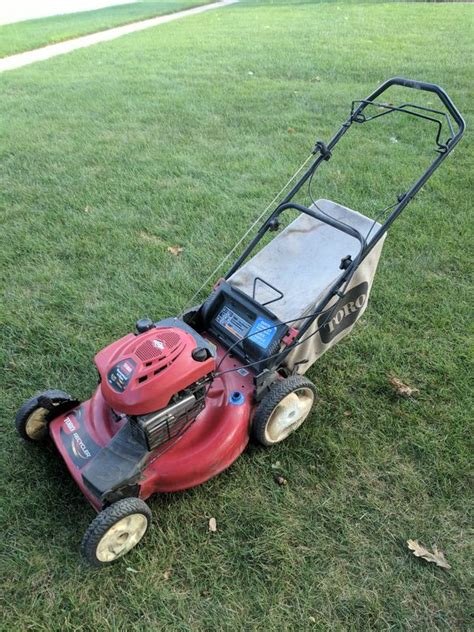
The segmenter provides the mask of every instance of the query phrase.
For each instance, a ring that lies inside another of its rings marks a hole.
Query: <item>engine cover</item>
[[[156,324],[152,329],[138,335],[130,334],[118,340],[102,350],[95,357],[95,362],[101,378],[101,390],[104,398],[115,411],[131,415],[146,415],[168,406],[172,397],[212,373],[215,368],[215,357],[210,346],[200,335],[178,319],[169,319]],[[194,351],[199,348],[206,349],[199,354]]]

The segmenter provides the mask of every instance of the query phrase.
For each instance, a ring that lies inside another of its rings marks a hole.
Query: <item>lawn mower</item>
[[[135,330],[101,350],[94,358],[100,381],[91,399],[81,402],[61,390],[47,390],[24,402],[16,416],[16,427],[22,438],[36,443],[50,436],[73,478],[97,513],[83,537],[81,551],[93,566],[107,565],[131,550],[145,536],[152,515],[145,501],[154,493],[183,490],[201,484],[229,467],[245,449],[250,438],[267,447],[281,442],[302,425],[312,409],[316,393],[315,386],[304,374],[319,357],[347,335],[366,308],[387,230],[459,141],[465,129],[463,118],[445,91],[437,85],[392,77],[365,99],[353,101],[350,115],[327,144],[318,140],[306,164],[296,173],[291,186],[273,209],[258,218],[259,228],[222,279],[214,275],[212,291],[202,303],[156,323],[146,318],[137,321]],[[375,219],[325,199],[314,200],[310,186],[313,175],[322,163],[329,160],[337,144],[350,128],[395,113],[417,117],[435,126],[435,158],[419,178]],[[434,93],[445,107],[441,110],[410,103],[396,105],[376,100],[393,85]],[[309,207],[295,202],[294,198],[306,182],[309,188]],[[282,228],[280,218],[288,210],[297,217]]]

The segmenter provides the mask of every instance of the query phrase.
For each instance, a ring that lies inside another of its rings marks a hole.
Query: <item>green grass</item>
[[[386,77],[399,74],[442,84],[471,123],[472,117],[473,6],[468,4],[323,4],[249,2],[140,33],[1,75],[2,229],[0,233],[2,395],[0,401],[0,425],[2,630],[233,630],[468,630],[472,549],[470,540],[472,404],[469,388],[470,232],[473,142],[469,133],[389,232],[367,313],[352,335],[325,356],[308,373],[319,389],[319,403],[311,418],[293,438],[270,451],[251,446],[230,470],[195,490],[150,500],[155,522],[146,542],[120,563],[97,573],[80,563],[77,548],[93,514],[54,453],[21,443],[11,423],[18,405],[37,390],[57,386],[86,399],[95,387],[94,352],[131,329],[140,315],[158,319],[177,311],[307,154],[317,138],[327,140],[347,114],[351,99],[365,96]],[[431,154],[420,128],[388,119],[351,130],[316,184],[316,193],[371,213],[405,188]],[[412,557],[404,543],[409,537],[440,546],[453,568],[446,572]],[[420,390],[412,400],[399,399],[387,383],[391,373]],[[272,465],[278,461],[289,485],[281,488],[274,483]],[[210,516],[217,517],[218,533],[206,532]],[[172,244],[185,248],[179,258],[166,252]]]
[[[77,37],[164,14],[172,13],[185,8],[207,3],[207,0],[139,0],[138,2],[108,7],[96,10],[80,12],[29,20],[0,26],[0,58]]]

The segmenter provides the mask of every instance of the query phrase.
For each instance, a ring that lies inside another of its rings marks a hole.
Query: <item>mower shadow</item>
[[[50,547],[50,557],[67,566],[75,573],[82,566],[79,555],[79,547],[83,534],[94,517],[95,513],[71,478],[66,465],[61,459],[52,445],[40,446],[23,444],[17,452],[17,459],[22,465],[16,475],[17,484],[20,478],[24,479],[25,494],[19,502],[13,496],[9,501],[14,505],[18,523],[23,525],[21,532],[16,534],[35,555]],[[209,506],[233,503],[233,487],[246,485],[259,480],[262,494],[278,494],[278,486],[275,481],[276,471],[271,467],[274,462],[287,460],[285,455],[294,454],[294,449],[305,448],[288,445],[268,449],[251,442],[237,461],[218,476],[197,487],[173,493],[157,493],[150,498],[148,503],[154,515],[154,523],[163,533],[157,536],[159,541],[166,541],[170,537],[166,530],[169,518],[174,527],[170,525],[172,530],[192,520],[207,526]],[[312,472],[314,483],[320,478],[327,477],[327,472]],[[201,507],[196,516],[196,507]]]

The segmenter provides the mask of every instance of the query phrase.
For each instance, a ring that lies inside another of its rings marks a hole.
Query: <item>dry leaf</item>
[[[140,572],[138,570],[134,569],[131,567],[127,567],[127,569],[125,569],[129,572],[136,573]]]
[[[209,532],[217,532],[217,523],[215,518],[213,517],[212,516],[209,520]]]
[[[279,461],[277,461],[271,465],[272,469],[278,469],[281,465]]]
[[[92,210],[90,206],[86,206],[84,210],[85,213],[89,214],[91,211]]]
[[[420,557],[429,562],[434,563],[441,568],[450,569],[451,567],[446,560],[443,552],[438,549],[436,545],[433,545],[433,552],[431,552],[423,546],[416,540],[407,540],[408,547],[413,553],[416,557]]]
[[[279,484],[277,485],[284,486],[288,484],[288,483],[287,479],[280,475],[276,475],[278,476],[275,476],[275,481]]]
[[[389,379],[390,384],[393,386],[398,395],[405,397],[410,397],[414,394],[418,392],[418,389],[410,387],[402,382],[402,381],[395,377],[391,376]]]
[[[171,574],[171,570],[169,569],[165,571],[164,571],[163,575],[163,579],[166,581],[170,579]]]
[[[295,131],[295,128],[291,127],[288,127],[287,132],[290,133],[295,133],[296,129]]]
[[[183,248],[178,246],[169,246],[167,249],[168,252],[174,256],[176,256],[180,255],[183,250]]]
[[[349,417],[352,416],[352,412],[348,410],[347,410],[343,412],[343,414],[345,417]]]

